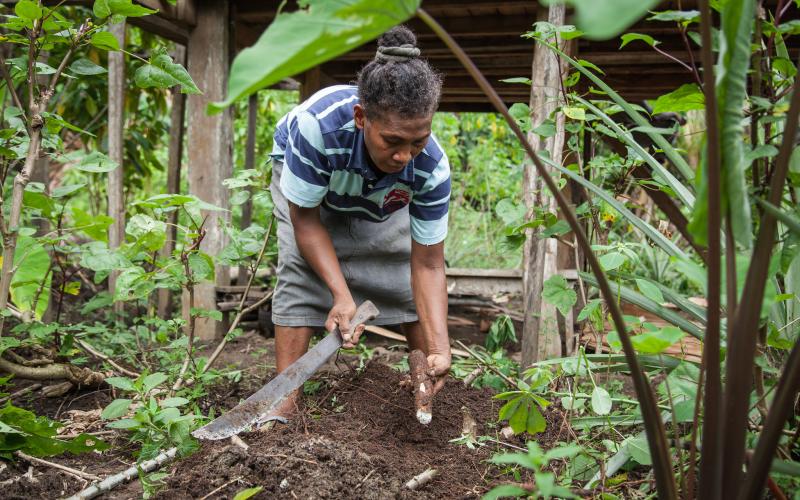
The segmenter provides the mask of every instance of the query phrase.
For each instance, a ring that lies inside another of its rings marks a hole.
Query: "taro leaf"
[[[52,275],[49,271],[50,267],[50,256],[44,246],[31,237],[27,236],[19,236],[17,243],[17,247],[14,253],[14,265],[17,269],[12,278],[10,291],[11,299],[20,311],[32,311],[37,293],[39,294],[34,313],[37,319],[41,318],[47,308],[50,295],[49,291]]]
[[[136,85],[141,88],[147,88],[151,87],[162,88],[169,88],[180,84],[182,93],[195,94],[201,93],[186,69],[180,64],[174,62],[170,56],[164,53],[160,53],[151,57],[149,63],[144,64],[137,69],[135,73],[134,80]]]
[[[643,34],[635,33],[627,33],[621,36],[622,43],[619,48],[621,49],[630,43],[630,42],[639,40],[643,42],[652,47],[659,44],[660,42],[656,40],[651,36]]]
[[[650,331],[637,335],[631,337],[631,341],[636,351],[641,353],[650,354],[659,354],[674,344],[682,339],[686,335],[678,327],[667,326],[659,330]]]
[[[566,316],[577,301],[577,295],[573,287],[569,284],[564,276],[558,275],[554,275],[544,282],[542,296],[544,300],[553,305],[560,311],[562,315]]]
[[[118,418],[124,415],[128,412],[132,400],[128,399],[114,399],[102,412],[100,417],[104,420],[109,420]]]
[[[717,93],[720,118],[720,139],[722,187],[723,200],[722,213],[729,209],[734,236],[737,243],[745,248],[750,248],[752,241],[750,204],[748,196],[744,158],[744,148],[742,139],[744,110],[747,91],[751,44],[751,33],[755,16],[755,0],[725,1],[721,13],[722,35],[724,42],[720,44]]]
[[[652,8],[658,4],[660,0],[568,0],[564,3],[572,5],[575,10],[575,24],[579,30],[583,31],[587,39],[606,40],[619,34],[645,15]],[[555,0],[549,0],[541,2],[546,5],[550,5]]]
[[[86,58],[80,58],[72,63],[69,68],[71,73],[82,75],[95,75],[107,73],[106,69],[98,65]]]
[[[235,101],[283,79],[300,73],[357,47],[377,37],[390,28],[411,18],[420,4],[420,0],[310,0],[302,4],[307,7],[291,13],[280,13],[260,37],[256,44],[240,52],[231,65],[227,98],[222,102],[209,105],[210,112],[218,112]]]
[[[658,97],[653,104],[653,114],[669,112],[684,112],[692,110],[705,109],[705,98],[703,93],[697,84],[693,83],[681,85],[678,89]]]
[[[102,50],[111,51],[116,51],[120,50],[119,42],[113,34],[107,31],[100,31],[93,34],[90,40],[91,45]]]
[[[606,389],[596,386],[593,391],[591,397],[591,407],[594,412],[599,415],[607,415],[611,411],[612,405],[611,397]]]
[[[100,18],[104,18],[112,16],[139,17],[148,15],[159,12],[139,5],[133,4],[132,0],[95,0],[93,7],[93,12],[96,17]]]

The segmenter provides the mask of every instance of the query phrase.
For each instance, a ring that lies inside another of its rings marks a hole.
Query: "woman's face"
[[[354,105],[354,118],[356,126],[364,131],[365,144],[371,159],[376,167],[384,173],[398,173],[415,157],[423,150],[431,134],[432,116],[419,118],[402,118],[394,113],[386,113],[378,119],[368,119],[361,105]]]

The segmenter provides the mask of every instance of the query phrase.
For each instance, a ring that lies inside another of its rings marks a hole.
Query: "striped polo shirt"
[[[323,89],[295,108],[279,121],[274,136],[273,158],[285,162],[279,186],[287,200],[301,207],[315,207],[321,204],[331,210],[374,222],[384,221],[399,209],[409,204],[411,236],[418,243],[430,245],[442,242],[446,238],[450,189],[450,171],[447,157],[432,134],[425,148],[400,172],[379,177],[370,163],[364,141],[363,131],[354,126],[353,107],[358,101],[357,87],[341,85]]]

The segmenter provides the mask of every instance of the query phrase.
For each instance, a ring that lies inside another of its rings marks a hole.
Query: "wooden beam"
[[[306,71],[302,76],[302,81],[300,91],[300,101],[303,102],[322,88],[321,78],[321,70],[319,65]]]
[[[171,89],[170,138],[168,148],[168,164],[166,193],[171,194],[180,193],[181,163],[183,152],[183,144],[185,132],[185,119],[186,97],[181,91],[180,86],[176,86]],[[175,248],[175,241],[177,234],[176,226],[178,213],[174,211],[168,214],[167,236],[165,245],[161,248],[160,257],[169,258]],[[172,315],[172,292],[165,288],[159,288],[157,299],[157,315],[163,319],[170,319]],[[186,50],[184,46],[177,44],[173,55],[176,63],[186,66]]]
[[[109,247],[113,249],[117,248],[124,242],[125,234],[124,168],[124,143],[123,136],[126,80],[124,52],[120,51],[109,51],[108,56],[108,124],[107,128],[109,157],[118,164],[118,168],[110,171],[107,180],[108,214],[113,220],[109,228]],[[110,25],[109,30],[116,38],[121,48],[125,48],[126,26],[124,22]],[[116,284],[119,271],[113,271],[109,277],[109,292],[113,295],[116,290]],[[115,302],[114,311],[118,313],[122,312],[123,302]]]
[[[188,96],[188,176],[190,193],[211,204],[225,209],[229,208],[228,191],[221,181],[232,176],[232,108],[210,117],[205,110],[210,102],[224,100],[230,61],[230,4],[228,0],[197,0],[195,4],[197,23],[190,35],[188,47],[188,71],[203,94]],[[228,242],[221,224],[229,222],[230,212],[206,212],[205,236],[200,249],[210,255],[218,255]],[[216,310],[215,283],[203,283],[195,287],[195,307],[208,310]],[[197,318],[196,333],[199,339],[212,339],[223,334],[217,322],[209,318]],[[217,285],[227,285],[229,280],[228,267],[216,266]]]
[[[532,228],[526,231],[523,257],[524,315],[522,342],[522,366],[526,367],[539,360],[558,357],[563,353],[558,323],[558,313],[554,305],[543,300],[542,295],[544,283],[557,273],[557,240],[550,238],[540,238]],[[547,48],[537,45],[534,51],[531,80],[530,109],[533,130],[549,118],[560,104],[561,66],[556,56]],[[533,164],[526,161],[523,173],[523,194],[529,219],[537,209],[556,214],[557,209],[555,201],[548,191]],[[560,164],[565,140],[565,121],[563,113],[555,113],[556,133],[551,137],[544,138],[532,132],[527,135],[535,151],[547,151],[554,162]],[[554,5],[546,9],[540,8],[539,18],[557,26],[564,25],[565,9],[564,5]]]

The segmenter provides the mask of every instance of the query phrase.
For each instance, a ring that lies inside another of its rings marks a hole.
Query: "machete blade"
[[[258,423],[264,418],[295,390],[302,386],[342,345],[342,339],[338,329],[324,338],[289,367],[240,404],[206,425],[191,433],[195,438],[209,440],[220,440],[237,434]],[[376,317],[380,313],[371,301],[365,301],[358,309],[352,321],[352,325],[359,325]]]

